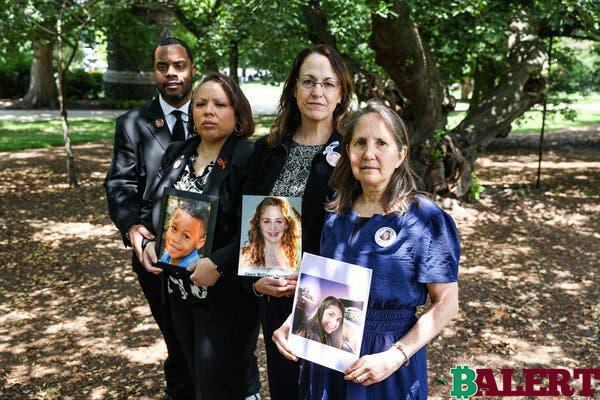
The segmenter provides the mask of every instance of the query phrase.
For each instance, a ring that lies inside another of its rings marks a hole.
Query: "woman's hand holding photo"
[[[156,275],[160,274],[162,271],[162,269],[155,266],[158,260],[156,253],[155,242],[151,240],[145,247],[142,254],[142,264],[147,271]]]
[[[350,381],[367,386],[384,380],[397,370],[406,360],[404,354],[393,346],[389,350],[369,355],[362,356],[346,369],[344,379]]]
[[[293,350],[289,346],[288,338],[290,333],[291,325],[290,318],[288,318],[281,327],[274,332],[272,338],[278,349],[281,354],[288,359],[294,361],[298,361],[298,357],[294,354]]]
[[[186,269],[191,272],[190,280],[197,286],[211,287],[217,282],[220,276],[216,268],[216,265],[208,258],[203,258],[191,266]]]
[[[258,280],[254,285],[256,291],[267,295],[273,297],[282,297],[287,295],[289,291],[288,284],[288,280],[286,279],[267,277],[263,277]],[[295,290],[295,280],[294,283],[294,289],[291,291]]]
[[[285,289],[284,295],[288,297],[292,297],[295,293],[297,282],[298,276],[299,275],[295,274],[287,278],[286,291]]]

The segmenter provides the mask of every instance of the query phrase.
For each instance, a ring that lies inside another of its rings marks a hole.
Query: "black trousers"
[[[259,328],[256,304],[241,304],[236,307],[210,308],[207,302],[193,304],[179,301],[171,297],[171,313],[176,333],[195,383],[195,400],[241,400],[260,391],[260,379],[255,352]]]
[[[279,298],[264,296],[259,298],[259,309],[260,319],[263,331],[267,360],[268,375],[269,387],[272,400],[283,400],[298,399],[298,390],[299,368],[298,363],[287,359],[281,355],[272,339],[273,332],[280,327],[292,311],[293,302],[293,298],[284,297]]]
[[[168,355],[164,363],[164,370],[167,389],[166,393],[172,396],[174,400],[194,400],[193,380],[188,370],[183,351],[177,340],[170,313],[170,307],[163,302],[161,277],[147,272],[133,253],[133,268],[137,275],[139,283],[151,309],[151,312],[162,334],[166,344]]]

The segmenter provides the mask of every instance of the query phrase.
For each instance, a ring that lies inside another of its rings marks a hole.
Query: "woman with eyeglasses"
[[[245,186],[245,194],[302,197],[302,251],[318,254],[320,235],[325,215],[324,204],[331,192],[327,182],[340,155],[341,137],[334,127],[348,109],[353,89],[352,79],[341,55],[328,46],[319,45],[301,50],[296,57],[285,81],[278,109],[278,114],[269,134],[256,142],[250,168],[251,172]],[[273,333],[285,320],[291,311],[297,276],[286,279],[265,277],[258,279],[248,278],[248,285],[257,297],[266,350],[269,386],[272,400],[298,398],[298,365],[282,356],[271,339]]]

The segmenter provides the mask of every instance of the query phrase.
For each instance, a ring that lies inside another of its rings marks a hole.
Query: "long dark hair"
[[[324,344],[339,348],[341,348],[343,343],[343,321],[345,308],[341,300],[333,296],[327,296],[321,303],[311,318],[307,321],[305,325],[298,333],[298,335],[310,339],[319,341]],[[330,334],[325,331],[322,325],[322,322],[324,311],[331,306],[335,306],[339,308],[342,316],[342,320],[336,330]]]
[[[343,57],[335,50],[329,46],[325,45],[317,45],[309,48],[303,48],[296,57],[284,83],[282,94],[279,101],[278,112],[267,139],[267,144],[271,147],[277,146],[285,137],[293,135],[300,125],[301,121],[300,111],[297,105],[294,93],[296,87],[300,69],[306,58],[310,55],[316,53],[325,56],[329,61],[339,81],[341,92],[341,101],[336,107],[333,114],[334,127],[339,120],[347,111],[349,107],[353,90],[353,81]]]
[[[370,100],[364,107],[350,114],[341,122],[340,127],[342,138],[343,151],[330,179],[330,184],[335,190],[337,194],[336,198],[326,204],[326,210],[342,214],[347,213],[362,192],[361,184],[354,176],[352,172],[347,148],[351,144],[355,128],[360,118],[371,113],[375,113],[381,117],[392,133],[399,150],[406,146],[407,151],[406,156],[399,167],[394,171],[382,198],[382,205],[387,213],[395,211],[402,212],[407,210],[411,201],[417,195],[417,179],[410,164],[408,131],[406,126],[399,115],[378,100]]]
[[[194,128],[193,113],[196,94],[200,87],[205,83],[211,81],[219,83],[227,95],[231,104],[234,109],[236,122],[235,124],[234,133],[238,136],[245,138],[249,137],[254,133],[255,125],[252,115],[252,110],[248,100],[237,83],[234,82],[230,77],[218,72],[213,72],[204,77],[198,86],[193,91],[189,108],[189,115],[188,124],[189,132],[196,132]]]

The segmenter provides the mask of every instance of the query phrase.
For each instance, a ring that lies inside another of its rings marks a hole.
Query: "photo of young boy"
[[[210,255],[216,220],[216,212],[218,208],[218,197],[178,190],[171,188],[166,188],[163,195],[159,225],[161,229],[157,236],[157,250],[160,255],[158,265],[162,268],[177,274],[183,273],[201,259]]]
[[[173,265],[184,268],[191,266],[203,256],[202,249],[206,241],[206,237],[209,212],[209,205],[205,204],[182,200],[174,211],[168,228],[165,234],[165,247],[160,259],[160,262]]]

